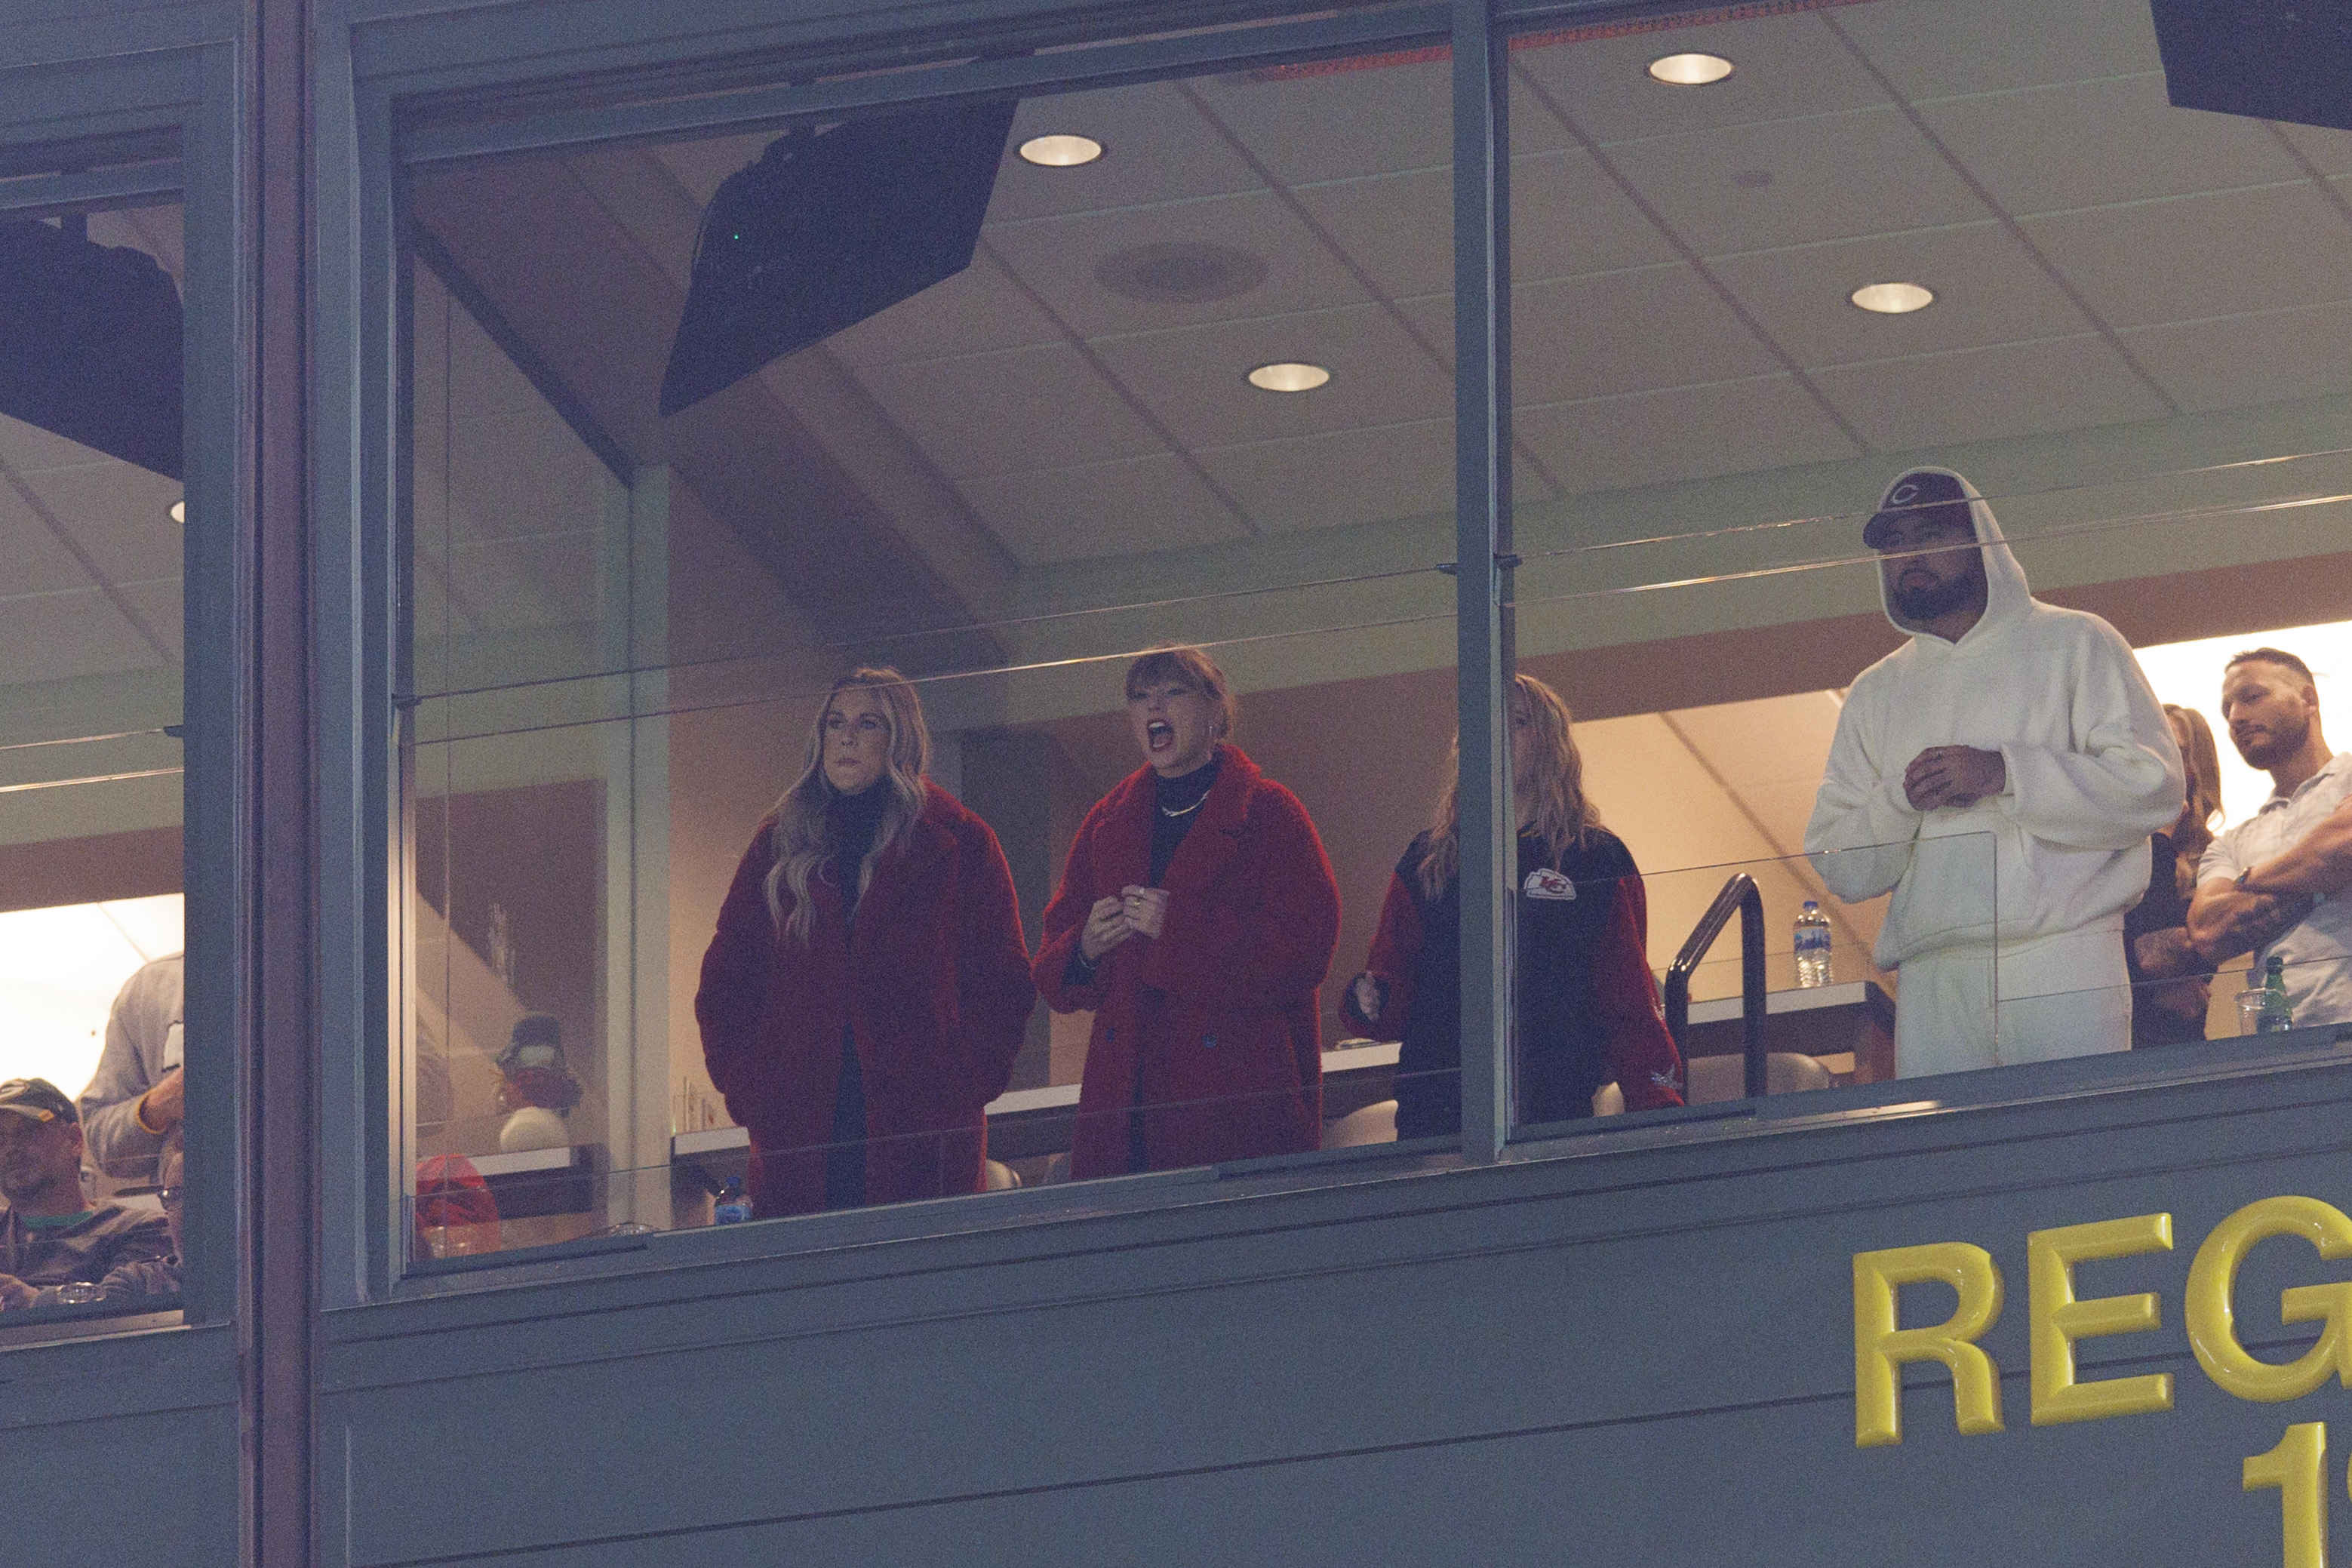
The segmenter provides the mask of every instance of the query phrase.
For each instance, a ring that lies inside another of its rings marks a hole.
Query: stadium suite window
[[[470,1267],[477,1254],[733,1219],[855,1207],[1211,1164],[1393,1136],[1397,1046],[1354,1037],[1336,994],[1370,947],[1382,886],[1439,795],[1453,715],[1452,522],[1448,72],[1429,60],[1374,74],[1263,68],[1106,89],[418,170],[411,187],[409,557],[402,763],[404,1237],[417,1268]],[[1365,813],[1349,772],[1368,722],[1395,742],[1402,782]],[[956,988],[957,1032],[937,1040],[891,1020],[934,982]],[[772,310],[757,300],[752,247],[780,247],[809,287]],[[1143,986],[1192,998],[1167,1039],[1135,1009]],[[1077,1115],[1079,1088],[1117,1081],[1113,1109]],[[1128,818],[1170,826],[1112,856]],[[1138,665],[1139,652],[1170,640],[1198,652]]]
[[[186,1074],[217,1059],[188,1046],[182,1006],[184,662],[183,623],[184,246],[182,205],[160,193],[144,204],[0,219],[0,538],[13,567],[0,607],[0,1001],[12,1023],[0,1054],[0,1336],[46,1338],[85,1318],[177,1312],[180,1300]]]

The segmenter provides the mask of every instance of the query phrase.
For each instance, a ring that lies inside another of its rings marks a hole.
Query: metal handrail
[[[1740,917],[1742,956],[1742,1001],[1744,1088],[1747,1098],[1758,1098],[1767,1093],[1767,1060],[1763,1033],[1766,1015],[1765,939],[1762,900],[1751,876],[1740,871],[1729,878],[1670,966],[1664,987],[1666,1023],[1678,1054],[1684,1054],[1685,1080],[1688,1084],[1688,1059],[1685,1048],[1688,1026],[1690,976],[1736,911]]]

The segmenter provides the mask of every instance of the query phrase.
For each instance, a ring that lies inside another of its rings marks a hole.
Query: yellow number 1
[[[2273,1488],[2280,1489],[2284,1543],[2284,1568],[2326,1568],[2327,1500],[2322,1479],[2326,1447],[2325,1423],[2314,1422],[2289,1426],[2280,1443],[2265,1454],[2247,1458],[2242,1463],[2242,1489],[2249,1492]],[[2347,1475],[2347,1488],[2352,1488],[2352,1475]]]

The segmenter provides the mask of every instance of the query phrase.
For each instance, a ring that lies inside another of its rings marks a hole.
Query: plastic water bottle
[[[748,1222],[752,1216],[752,1204],[745,1191],[742,1177],[730,1176],[724,1180],[714,1205],[713,1220],[717,1226]]]
[[[2264,999],[2257,1022],[2257,1033],[2283,1032],[2293,1028],[2293,1016],[2284,977],[2284,958],[2273,954],[2266,960],[2263,986]]]
[[[1832,926],[1815,900],[1807,900],[1793,927],[1796,984],[1801,988],[1818,988],[1830,983]]]

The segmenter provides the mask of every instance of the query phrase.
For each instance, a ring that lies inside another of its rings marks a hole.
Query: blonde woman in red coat
[[[986,1104],[1004,1090],[1035,997],[1010,870],[992,828],[925,777],[930,747],[916,690],[893,669],[856,669],[835,684],[812,735],[806,768],[756,832],[737,872],[703,963],[696,1007],[711,1080],[751,1138],[751,1197],[761,1216],[976,1192],[983,1186]]]
[[[1146,654],[1128,670],[1128,716],[1145,764],[1095,805],[1075,836],[1060,886],[1047,908],[1034,978],[1054,1010],[1094,1012],[1073,1152],[1072,1175],[1082,1178],[1315,1149],[1320,1140],[1319,988],[1336,949],[1340,904],[1328,860],[1303,805],[1226,739],[1234,710],[1223,672],[1199,649],[1170,647]]]

